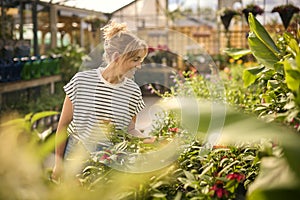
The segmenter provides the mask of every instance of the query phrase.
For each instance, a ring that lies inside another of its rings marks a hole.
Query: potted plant
[[[264,10],[257,5],[253,4],[249,4],[246,6],[247,7],[243,9],[242,12],[244,15],[246,19],[246,20],[248,24],[248,16],[250,12],[251,14],[252,12],[253,16],[260,15],[264,13]]]
[[[239,12],[235,10],[229,8],[225,8],[225,9],[220,10],[220,17],[222,22],[224,26],[226,31],[228,31],[229,27],[230,24],[232,19],[235,15],[239,15]]]
[[[219,13],[222,23],[223,24],[225,28],[225,32],[227,40],[227,47],[230,47],[230,37],[229,26],[233,17],[240,14],[239,12],[230,8],[224,8],[219,11]]]
[[[294,14],[295,13],[299,12],[300,10],[299,8],[291,4],[285,4],[287,5],[282,5],[274,7],[271,12],[274,13],[274,12],[278,12],[285,28],[286,29],[287,29]]]

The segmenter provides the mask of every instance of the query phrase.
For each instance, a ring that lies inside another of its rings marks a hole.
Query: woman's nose
[[[141,69],[141,64],[138,64],[136,67],[136,68]]]

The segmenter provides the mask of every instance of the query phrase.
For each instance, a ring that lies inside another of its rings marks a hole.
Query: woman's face
[[[125,77],[129,78],[133,78],[134,75],[136,70],[141,68],[141,65],[145,57],[145,52],[143,51],[139,51],[135,56],[131,57],[125,61],[122,67],[125,71]]]

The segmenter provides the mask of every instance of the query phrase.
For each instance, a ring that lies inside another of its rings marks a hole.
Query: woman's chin
[[[125,77],[126,77],[130,79],[133,79],[135,74],[135,71],[131,71],[127,73],[126,72]]]

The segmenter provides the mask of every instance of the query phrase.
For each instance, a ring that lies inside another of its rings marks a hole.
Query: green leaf
[[[286,32],[285,34],[284,32],[284,38],[287,40],[288,44],[288,50],[292,51],[291,52],[294,56],[300,53],[300,49],[298,45],[298,43],[295,38],[291,34]]]
[[[248,42],[251,50],[253,54],[258,61],[259,62],[269,68],[274,68],[274,66],[279,60],[277,57],[262,40],[261,41],[254,32],[250,32],[248,38]]]
[[[151,196],[155,197],[153,198],[156,199],[162,200],[167,199],[165,198],[166,194],[160,193],[156,193]]]
[[[227,182],[225,186],[226,189],[232,193],[234,193],[236,188],[237,188],[238,184],[239,183],[235,180],[231,180]]]
[[[26,114],[24,118],[26,121],[30,121],[33,115],[33,113],[28,113],[30,114]]]
[[[224,50],[225,53],[234,59],[237,60],[242,57],[248,54],[251,54],[251,50],[249,49],[232,48],[231,48],[228,48]]]
[[[293,69],[289,61],[287,60],[283,60],[284,68],[286,75],[285,74],[286,81],[288,88],[294,92],[298,93],[298,92],[300,85],[300,71],[296,70]]]
[[[158,181],[153,184],[151,184],[151,188],[154,188],[152,189],[156,188],[155,189],[157,188],[163,185],[165,183],[162,181]]]
[[[188,171],[185,170],[184,173],[188,180],[193,181],[195,181],[196,180],[194,175]]]
[[[296,63],[296,67],[300,72],[300,53],[298,53],[295,58]]]
[[[249,68],[244,70],[242,78],[243,78],[244,83],[244,87],[247,87],[254,83],[258,77],[257,75],[264,70],[265,67],[264,66],[260,67],[262,66],[258,67]]]
[[[250,13],[248,19],[249,19],[249,23],[250,31],[254,33],[257,37],[264,45],[268,51],[272,51],[270,53],[272,52],[272,54],[279,54],[280,52],[278,48],[273,40],[265,29],[260,23],[253,15],[254,14]]]
[[[262,160],[261,165],[261,172],[252,184],[249,189],[249,199],[253,199],[257,200],[262,199],[270,199],[274,200],[285,199],[294,199],[292,195],[300,194],[300,192],[297,178],[291,170],[288,164],[284,158],[267,157]],[[293,194],[289,194],[290,191]]]
[[[42,111],[44,112],[39,112],[35,114],[32,116],[30,121],[31,123],[32,124],[40,119],[45,118],[51,116],[53,116],[59,114],[59,112],[55,111]]]
[[[267,85],[268,89],[276,89],[279,85],[280,87],[280,83],[276,80],[268,80],[268,81]]]
[[[296,80],[299,79],[300,79],[300,72],[296,70],[286,70],[287,74],[289,74],[292,78]]]
[[[284,68],[282,63],[278,62],[274,64],[274,68],[276,72],[282,75],[284,75]]]
[[[291,199],[295,199],[295,197],[300,196],[300,189],[296,188],[292,189],[280,188],[271,188],[273,189],[261,190],[257,190],[250,194],[247,199],[250,200],[276,200]]]

